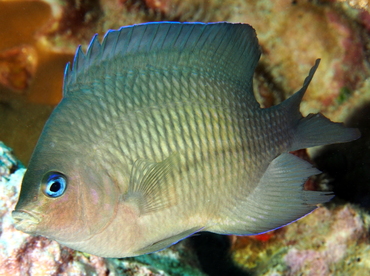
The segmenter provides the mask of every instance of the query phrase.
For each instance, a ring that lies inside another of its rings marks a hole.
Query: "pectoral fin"
[[[142,159],[138,159],[133,166],[130,178],[129,188],[124,197],[124,200],[131,203],[136,204],[141,215],[146,213],[156,211],[171,206],[175,200],[174,196],[173,187],[171,187],[173,176],[177,162],[177,154],[173,154],[161,162],[155,162]]]

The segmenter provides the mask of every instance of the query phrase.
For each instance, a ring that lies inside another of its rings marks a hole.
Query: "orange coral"
[[[0,2],[0,36],[3,38],[0,43],[0,83],[12,91],[25,94],[28,100],[34,102],[54,105],[58,103],[61,97],[63,74],[65,64],[73,58],[72,54],[65,54],[56,52],[51,45],[47,43],[43,37],[43,33],[47,31],[46,25],[50,25],[53,21],[50,5],[42,1],[25,1],[9,2],[11,1]]]
[[[0,83],[4,85],[10,89],[16,92],[24,92],[29,86],[32,78],[34,74],[37,63],[37,55],[34,48],[31,46],[20,46],[1,52],[0,53]]]

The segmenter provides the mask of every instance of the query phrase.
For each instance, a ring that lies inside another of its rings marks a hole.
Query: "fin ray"
[[[234,85],[236,92],[247,96],[255,107],[259,106],[253,95],[252,86],[252,79],[260,54],[259,46],[254,29],[246,24],[220,23],[189,23],[167,22],[155,22],[123,27],[118,30],[111,30],[105,36],[100,45],[96,35],[92,40],[85,56],[79,48],[76,54],[74,64],[71,71],[65,70],[64,87],[64,96],[74,92],[71,88],[77,81],[83,83],[84,79],[88,84],[88,79],[93,79],[94,68],[99,66],[102,62],[109,63],[119,59],[118,68],[106,66],[112,75],[120,72],[111,72],[111,70],[121,71],[125,66],[136,69],[143,68],[163,68],[163,70],[178,70],[185,67],[192,71],[210,75],[220,81],[224,80]],[[127,59],[134,57],[134,64],[126,62]]]
[[[310,114],[304,118],[300,112],[300,103],[320,63],[320,59],[317,59],[314,65],[305,79],[302,88],[285,101],[273,108],[279,108],[285,110],[286,115],[285,116],[291,120],[291,128],[296,130],[295,131],[292,144],[290,147],[289,151],[293,151],[306,148],[336,143],[348,142],[356,139],[360,137],[360,133],[357,129],[351,128],[347,128],[341,123],[334,123],[321,114]]]
[[[161,162],[154,162],[142,159],[138,159],[133,166],[130,179],[129,188],[124,197],[124,200],[136,204],[141,214],[156,211],[171,206],[174,200],[172,197],[166,184],[168,180],[168,177],[174,168],[176,160],[176,154],[173,154]]]
[[[342,123],[336,123],[331,121],[320,113],[316,114],[310,114],[299,121],[297,128],[294,135],[294,139],[291,147],[289,151],[293,151],[310,147],[338,143],[348,142],[356,139],[360,137],[361,135],[358,129],[345,127]]]
[[[309,213],[315,209],[317,204],[328,201],[333,197],[329,192],[309,191],[303,190],[303,186],[308,177],[321,173],[309,163],[296,156],[289,153],[283,153],[271,162],[255,190],[242,201],[233,212],[231,216],[238,222],[234,225],[225,226],[223,229],[231,233],[242,235],[260,233],[281,227],[294,221]]]
[[[316,59],[314,66],[310,69],[308,76],[305,79],[303,83],[302,88],[296,92],[291,96],[287,99],[278,105],[270,108],[280,108],[286,110],[286,112],[289,112],[287,116],[291,118],[293,122],[295,122],[303,117],[300,111],[300,104],[307,89],[320,63],[320,59]]]
[[[151,253],[162,250],[172,245],[177,243],[182,240],[187,238],[200,231],[202,231],[203,227],[194,227],[192,228],[184,231],[180,233],[175,235],[156,242],[135,252],[135,255],[139,255]]]

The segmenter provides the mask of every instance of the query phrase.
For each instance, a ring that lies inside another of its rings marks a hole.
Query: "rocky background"
[[[4,141],[0,148],[0,223],[0,275],[275,275],[370,275],[369,228],[370,188],[369,152],[370,100],[370,3],[365,0],[257,0],[82,0],[0,1],[0,141]],[[362,137],[355,142],[310,150],[311,160],[325,173],[316,181],[320,187],[334,189],[336,197],[330,204],[318,209],[308,216],[284,228],[256,237],[227,237],[209,234],[202,234],[186,240],[166,251],[141,257],[121,260],[106,260],[67,249],[40,237],[31,237],[13,229],[10,213],[17,199],[21,178],[34,146],[45,122],[53,108],[61,98],[64,65],[73,59],[75,49],[80,43],[85,50],[91,38],[97,32],[101,40],[107,30],[130,24],[160,20],[173,21],[201,21],[205,22],[224,21],[249,23],[256,29],[263,53],[254,80],[256,95],[261,105],[265,107],[277,104],[299,89],[310,68],[318,57],[321,63],[301,106],[302,114],[321,112],[334,121],[342,121],[361,130]]]

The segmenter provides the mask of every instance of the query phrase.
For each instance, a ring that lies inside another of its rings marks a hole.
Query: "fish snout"
[[[12,217],[14,221],[14,225],[16,229],[28,233],[33,231],[39,223],[41,221],[39,217],[27,211],[23,210],[15,210],[13,211],[12,212]]]

